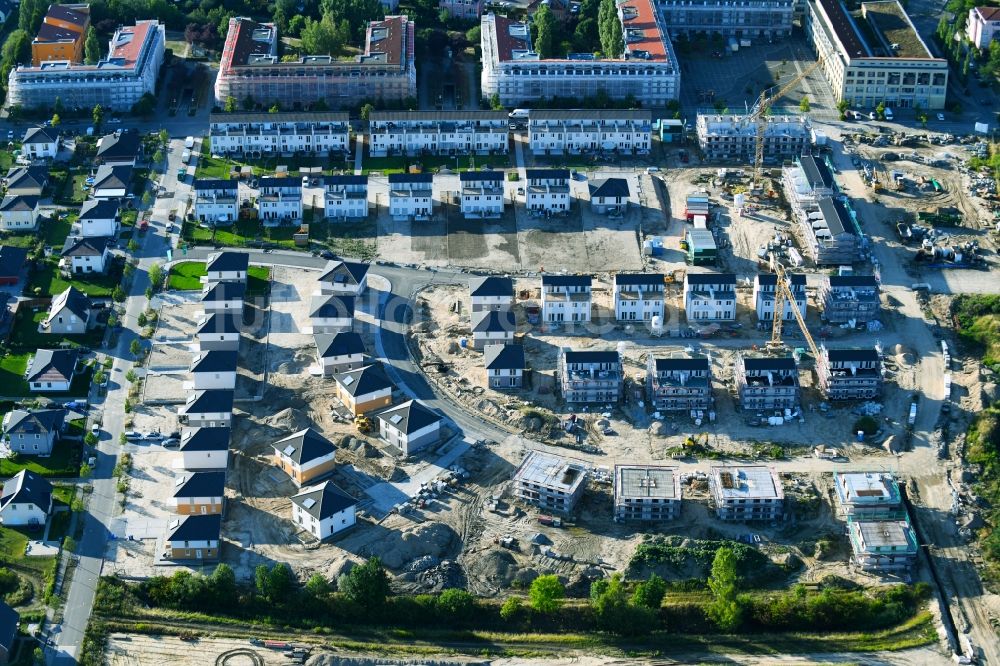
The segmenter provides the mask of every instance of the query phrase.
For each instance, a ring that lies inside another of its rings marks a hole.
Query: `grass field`
[[[369,157],[363,158],[363,174],[378,173],[388,174],[405,172],[410,166],[418,166],[422,171],[436,172],[443,168],[458,172],[482,168],[486,166],[493,168],[505,168],[511,165],[510,157],[505,155],[479,156],[459,155],[461,156],[401,156]]]
[[[78,217],[78,213],[68,213],[65,219],[52,219],[43,224],[43,236],[45,245],[61,249],[71,230],[72,225]]]
[[[207,274],[205,262],[189,261],[175,264],[171,269],[168,281],[168,288],[173,290],[186,291],[200,290],[203,286],[199,279]],[[249,266],[248,271],[248,283],[247,287],[248,295],[261,295],[266,293],[270,276],[270,269],[264,266]]]
[[[12,476],[24,468],[43,477],[78,477],[81,460],[81,446],[79,442],[58,440],[55,445],[51,456],[45,457],[17,455],[16,460],[6,459],[0,459],[0,477],[6,478]]]
[[[271,156],[260,159],[240,159],[233,157],[212,157],[208,141],[203,141],[202,149],[195,171],[195,178],[211,178],[228,179],[230,171],[234,166],[251,166],[255,177],[267,176],[275,173],[278,166],[287,167],[288,173],[297,177],[301,168],[321,168],[324,174],[330,174],[339,169],[353,169],[353,156],[342,162],[339,158],[324,156]]]
[[[92,368],[87,367],[77,371],[74,376],[69,391],[65,393],[32,393],[24,376],[28,365],[29,358],[33,355],[33,351],[26,351],[18,353],[10,353],[0,359],[0,394],[11,397],[25,397],[39,395],[49,395],[53,397],[70,399],[76,397],[85,397],[89,392],[92,372]],[[0,476],[4,476],[1,471]]]
[[[92,347],[98,345],[102,339],[104,330],[103,326],[96,327],[84,335],[58,335],[39,333],[38,326],[48,315],[47,310],[41,308],[38,312],[19,314],[12,328],[10,340],[13,347],[18,349],[33,350],[39,348],[54,348],[66,343]]]
[[[76,275],[69,281],[61,275],[55,259],[49,259],[41,267],[34,269],[25,290],[26,294],[33,295],[35,287],[40,289],[39,296],[54,296],[60,293],[72,285],[87,295],[93,297],[105,297],[110,295],[116,286],[120,283],[123,266],[120,261],[112,261],[110,271],[105,275],[96,275],[90,276]]]

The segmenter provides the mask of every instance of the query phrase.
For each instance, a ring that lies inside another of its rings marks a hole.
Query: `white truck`
[[[195,139],[193,136],[188,136],[185,140],[184,147],[188,149],[190,149],[194,147]]]
[[[182,154],[182,163],[186,165],[189,164],[191,157],[191,153],[189,150],[185,150]]]

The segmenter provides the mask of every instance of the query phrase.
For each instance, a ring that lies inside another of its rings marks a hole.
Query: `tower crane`
[[[753,180],[755,186],[761,184],[765,134],[767,123],[767,115],[773,102],[785,95],[823,63],[825,57],[821,57],[816,61],[810,64],[799,74],[775,92],[771,92],[778,86],[763,90],[752,108],[745,118],[745,122],[755,122],[756,130]]]
[[[819,359],[820,353],[805,323],[794,296],[791,291],[790,285],[787,275],[776,254],[772,253],[770,257],[771,266],[776,276],[776,281],[774,305],[774,311],[771,340],[766,344],[768,351],[777,352],[785,347],[782,337],[784,310],[786,302],[790,302],[793,315],[800,328],[815,359]]]

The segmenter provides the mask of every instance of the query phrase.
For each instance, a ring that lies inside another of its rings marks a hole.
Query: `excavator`
[[[708,439],[709,437],[707,432],[700,435],[688,435],[685,439],[683,446],[683,450],[691,450],[700,446],[701,448],[708,449]]]
[[[354,424],[358,431],[364,433],[368,432],[372,429],[372,424],[370,420],[367,416],[363,415],[355,416]]]

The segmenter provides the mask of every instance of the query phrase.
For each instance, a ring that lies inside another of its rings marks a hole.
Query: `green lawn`
[[[248,279],[247,294],[250,296],[258,296],[266,294],[269,288],[270,272],[269,268],[265,266],[250,266],[248,269]]]
[[[84,168],[69,170],[54,170],[50,172],[50,187],[53,191],[53,200],[58,205],[81,205],[89,195],[89,191],[84,191],[83,187],[88,176],[88,170]]]
[[[278,166],[286,166],[290,175],[299,176],[300,168],[321,168],[323,174],[331,174],[336,170],[353,169],[353,154],[349,159],[342,162],[337,158],[331,158],[327,156],[273,156],[260,159],[243,160],[232,157],[212,157],[208,141],[203,141],[202,149],[195,172],[195,178],[207,178],[228,179],[233,166],[251,166],[255,177],[274,175]]]
[[[80,442],[58,440],[55,445],[51,456],[45,457],[22,455],[16,455],[14,459],[0,459],[0,477],[7,478],[25,469],[44,477],[78,477],[82,454]]]
[[[123,267],[120,261],[112,261],[108,274],[88,276],[80,275],[68,280],[61,275],[55,259],[49,259],[39,268],[34,269],[25,290],[26,294],[33,295],[36,287],[40,289],[40,296],[54,296],[60,293],[72,285],[87,295],[93,297],[109,296],[116,286],[120,283]]]
[[[188,221],[184,223],[182,235],[184,239],[198,245],[219,245],[233,247],[259,247],[265,245],[279,246],[288,249],[297,249],[292,238],[298,227],[293,225],[287,225],[279,227],[263,227],[258,220],[250,219],[239,219],[231,226],[227,227],[209,228],[200,226],[195,222]]]
[[[20,354],[9,354],[0,359],[0,386],[4,387],[0,390],[4,395],[15,396],[24,396],[29,394],[28,384],[23,377],[28,366],[28,360],[32,353],[22,353]]]
[[[19,349],[33,350],[40,348],[53,348],[58,347],[65,343],[92,347],[98,345],[103,337],[104,327],[100,326],[92,329],[85,335],[55,335],[38,332],[38,325],[47,317],[48,311],[42,308],[38,312],[28,313],[26,308],[24,314],[20,311],[13,325],[10,339],[12,347]]]
[[[7,527],[0,527],[0,557],[6,562],[14,562],[26,560],[25,555],[25,550],[28,540],[27,534],[15,529]]]
[[[30,249],[34,247],[38,239],[36,233],[5,233],[0,236],[0,244],[15,247],[26,248]]]
[[[68,213],[65,219],[51,219],[42,224],[42,231],[45,245],[60,249],[64,246],[65,241],[69,234],[73,223],[78,219],[78,213]]]
[[[205,262],[189,261],[178,263],[172,266],[168,282],[168,288],[183,291],[201,290],[202,286],[200,278],[207,275]],[[267,292],[270,275],[270,269],[265,266],[249,266],[248,271],[248,295],[262,295]]]
[[[507,155],[477,156],[459,155],[461,156],[404,156],[364,157],[362,173],[380,172],[385,174],[405,172],[410,166],[419,166],[423,171],[434,172],[444,168],[457,172],[473,169],[480,169],[487,165],[495,169],[501,169],[511,167],[511,157]]]

